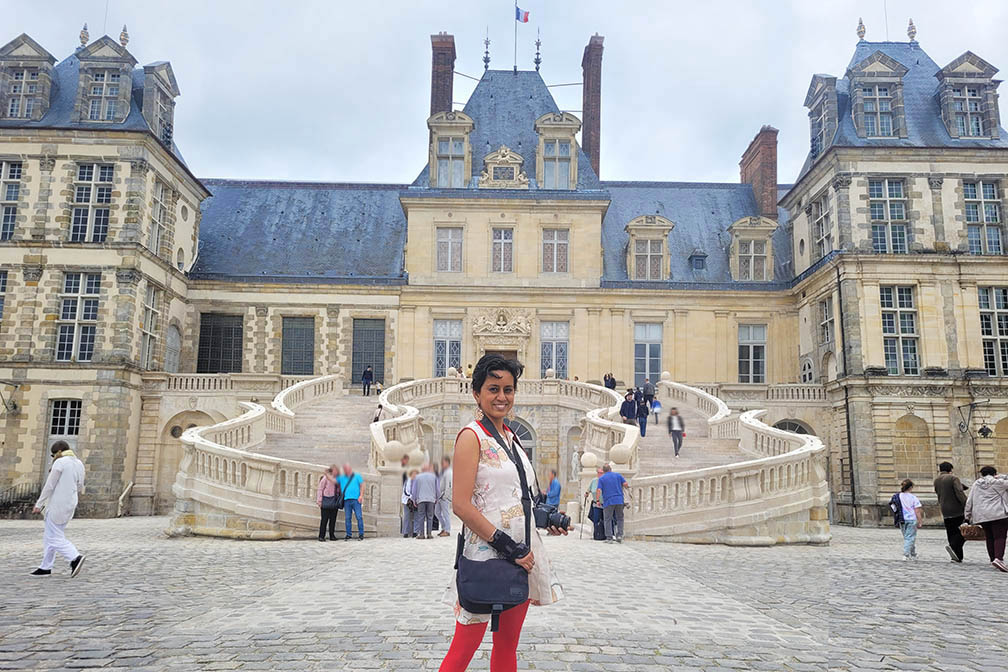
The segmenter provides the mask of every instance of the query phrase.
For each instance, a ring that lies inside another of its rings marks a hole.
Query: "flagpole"
[[[517,73],[517,22],[518,24],[517,15],[518,9],[517,4],[517,0],[515,0],[514,27],[514,72]]]

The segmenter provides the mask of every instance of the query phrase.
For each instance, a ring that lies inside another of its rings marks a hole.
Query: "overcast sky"
[[[87,21],[92,41],[105,32],[117,40],[123,24],[128,24],[131,52],[141,64],[169,59],[181,89],[176,108],[175,139],[194,173],[201,177],[370,182],[411,182],[425,164],[430,87],[430,34],[443,30],[456,36],[456,71],[477,77],[482,74],[483,39],[489,28],[492,68],[511,69],[514,56],[514,9],[511,0],[423,1],[174,0],[170,3],[130,0],[46,0],[32,3],[0,0],[6,31],[0,44],[25,31],[61,61],[77,46],[81,24]],[[541,74],[548,85],[580,82],[582,49],[593,32],[605,36],[602,82],[601,175],[608,180],[737,181],[739,156],[763,123],[779,128],[779,182],[792,182],[808,150],[808,118],[802,103],[813,72],[842,76],[855,46],[858,16],[863,17],[869,41],[886,40],[884,0],[626,2],[585,0],[519,0],[520,7],[531,12],[530,23],[518,25],[518,67],[531,70],[537,29],[543,38]],[[947,1],[887,0],[889,39],[905,42],[908,17],[914,18],[921,47],[942,67],[968,49],[997,66],[1008,68],[1008,2],[985,0],[949,5]],[[551,88],[560,107],[581,114],[581,88],[575,86]],[[464,105],[476,82],[456,74],[454,100]]]

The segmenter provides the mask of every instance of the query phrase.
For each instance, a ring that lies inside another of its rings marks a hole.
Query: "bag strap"
[[[526,476],[524,464],[519,455],[516,449],[508,445],[497,430],[493,423],[488,423],[489,428],[481,423],[479,423],[481,427],[495,439],[515,465],[517,470],[521,486],[522,492],[521,502],[525,516],[525,545],[531,548],[530,536],[531,520],[532,513],[531,508],[531,498]]]

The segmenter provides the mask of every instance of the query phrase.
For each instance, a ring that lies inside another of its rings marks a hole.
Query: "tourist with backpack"
[[[914,484],[910,479],[903,479],[900,488],[900,493],[894,494],[890,500],[890,507],[893,512],[895,525],[901,528],[904,540],[903,551],[903,557],[904,561],[917,560],[916,541],[917,531],[921,526],[923,518],[923,511],[921,502],[912,492]]]

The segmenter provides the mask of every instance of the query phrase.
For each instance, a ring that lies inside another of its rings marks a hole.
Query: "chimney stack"
[[[432,48],[431,103],[430,114],[433,115],[439,112],[451,112],[453,105],[453,77],[456,54],[453,35],[442,32],[431,36]]]
[[[778,129],[764,124],[741,157],[740,166],[741,183],[751,184],[761,214],[776,221],[778,216],[777,203],[777,141]]]
[[[601,71],[603,47],[603,36],[595,34],[590,39],[584,50],[582,62],[583,76],[582,137],[582,148],[589,159],[592,167],[599,176],[600,114],[601,84]]]

